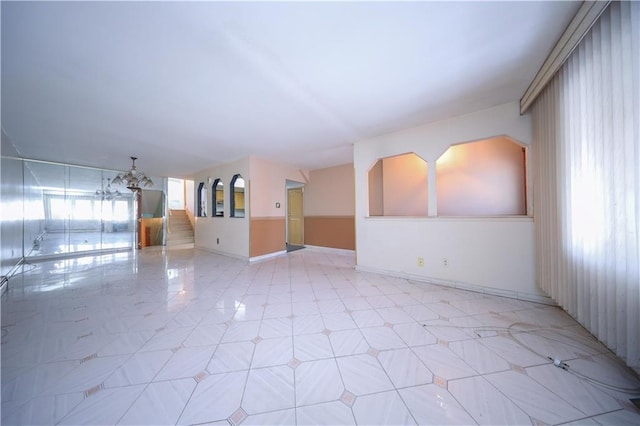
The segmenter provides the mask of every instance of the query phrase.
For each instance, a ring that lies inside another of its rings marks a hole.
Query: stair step
[[[173,246],[189,244],[194,244],[195,240],[194,235],[194,230],[187,214],[185,210],[175,210],[171,209],[168,221],[168,232],[166,240],[166,246]]]
[[[167,239],[174,239],[189,238],[193,238],[195,234],[191,233],[183,232],[185,233],[175,233],[167,234]]]
[[[169,233],[167,234],[167,238],[175,239],[176,238],[193,238],[194,236],[195,235],[191,232],[183,232],[179,233]]]
[[[194,239],[194,236],[190,235],[179,235],[181,236],[170,237],[172,238],[167,237],[167,241],[172,241],[190,239]]]
[[[186,225],[191,226],[191,224],[189,220],[185,218],[185,220],[179,220],[171,219],[169,220],[169,224],[182,224]]]
[[[186,239],[172,240],[168,240],[166,243],[167,246],[181,245],[184,244],[192,244],[194,243],[194,239],[192,238],[190,239]]]

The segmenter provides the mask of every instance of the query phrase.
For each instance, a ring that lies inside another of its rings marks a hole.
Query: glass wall
[[[2,275],[10,275],[22,258],[35,260],[39,258],[63,256],[112,250],[128,250],[137,246],[136,224],[137,200],[133,193],[123,185],[112,185],[111,181],[119,173],[115,171],[21,159],[2,156],[1,160],[0,213],[0,246]],[[156,244],[163,244],[166,231],[166,193],[168,185],[168,178],[152,177],[156,185],[143,191],[141,209],[145,217],[151,217],[158,222],[153,234]],[[147,213],[145,209],[145,204],[151,203],[153,210]],[[159,199],[162,203],[152,202]]]
[[[31,241],[40,234],[40,220],[36,220],[33,224],[24,216],[24,195],[23,162],[18,159],[2,157],[0,171],[1,175],[0,182],[0,199],[1,203],[0,210],[0,240],[1,250],[0,254],[1,266],[1,275],[8,277],[24,255],[23,242],[27,235],[31,235]]]
[[[60,255],[100,250],[130,248],[134,247],[135,228],[134,213],[134,196],[128,189],[109,184],[117,173],[113,171],[24,160],[24,218],[31,223],[38,222],[39,231],[34,239],[32,232],[24,234],[24,243],[25,257]]]

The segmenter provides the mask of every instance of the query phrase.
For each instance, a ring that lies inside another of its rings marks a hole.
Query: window
[[[220,178],[216,178],[212,186],[212,200],[215,207],[215,216],[220,217],[224,216],[224,189],[222,180]]]
[[[180,210],[184,209],[185,205],[184,196],[185,189],[183,180],[179,179],[172,178],[168,178],[168,199],[169,209],[175,209]]]
[[[507,137],[497,137],[490,139],[450,146],[436,163],[438,215],[451,216],[527,215],[526,196],[526,150],[522,145]]]
[[[202,217],[207,217],[207,189],[205,186],[204,182],[200,182],[198,187],[197,196],[198,205],[197,208],[197,216]]]
[[[369,199],[369,216],[426,216],[428,207],[427,164],[424,160],[414,153],[409,153],[401,155],[379,159],[369,171],[368,175]]]
[[[83,199],[75,199],[74,202],[74,207],[72,211],[72,215],[74,220],[84,220],[99,219],[99,214],[96,212],[94,212],[93,205],[93,200]]]
[[[50,206],[50,219],[57,220],[62,220],[68,218],[68,206],[66,198],[55,198],[51,197],[49,200]]]
[[[230,185],[232,189],[232,196],[230,200],[230,213],[231,217],[245,217],[245,181],[239,173],[233,176]]]
[[[113,207],[113,220],[116,221],[125,222],[129,220],[131,216],[129,205],[129,201],[125,200],[115,200]]]

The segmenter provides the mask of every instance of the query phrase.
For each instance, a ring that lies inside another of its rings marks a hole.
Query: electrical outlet
[[[448,259],[444,258],[442,259],[442,263],[444,267],[448,267],[449,266],[449,262]]]
[[[423,267],[424,265],[424,258],[420,257],[418,257],[417,260],[417,264],[419,267]]]

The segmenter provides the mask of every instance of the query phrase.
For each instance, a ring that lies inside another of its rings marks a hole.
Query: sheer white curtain
[[[640,369],[640,65],[640,2],[613,2],[593,27],[533,105],[534,139],[533,145],[535,214],[537,251],[537,277],[540,287],[589,330],[632,367]]]

